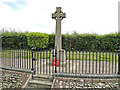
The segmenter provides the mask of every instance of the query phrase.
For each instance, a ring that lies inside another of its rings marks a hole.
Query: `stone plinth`
[[[57,59],[58,59],[60,63],[59,66],[62,67],[66,66],[66,54],[64,49],[60,49],[62,50],[57,50]],[[55,49],[53,49],[52,51],[51,49],[50,61],[52,62],[55,58]]]

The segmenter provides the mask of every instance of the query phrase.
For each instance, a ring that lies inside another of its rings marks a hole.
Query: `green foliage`
[[[120,33],[108,34],[104,35],[90,34],[79,34],[75,32],[72,34],[68,34],[70,33],[64,34],[62,34],[62,48],[68,51],[70,50],[79,51],[110,51],[115,52],[113,51],[118,51],[118,46],[120,46]],[[6,31],[5,33],[2,33],[2,46],[3,48],[12,49],[21,49],[19,48],[27,49],[31,47],[33,44],[34,48],[39,49],[46,49],[50,50],[54,49],[55,43],[55,34],[36,33],[35,32],[29,33],[24,33],[10,32]]]
[[[47,49],[51,50],[54,49],[55,41],[55,34],[49,34],[49,44]]]
[[[2,46],[3,48],[12,49],[26,48],[28,48],[27,45],[27,38],[26,34],[28,33],[24,33],[10,32],[6,31],[5,33],[2,33]]]
[[[34,32],[30,33],[27,35],[28,46],[32,47],[32,44],[35,49],[37,48],[38,49],[44,48],[47,48],[48,46],[49,35],[44,33],[40,33],[36,32],[37,33]]]
[[[70,34],[63,34],[62,37],[62,45],[63,49],[67,50],[71,50],[72,45],[71,41],[72,43],[71,39],[72,40],[70,36]]]
[[[74,33],[70,35],[71,34],[66,34],[62,35],[62,41],[63,49],[68,50],[83,51],[89,51],[87,50],[92,51],[116,51],[118,50],[118,46],[120,46],[120,35],[119,33],[111,34],[102,35],[92,34],[79,34],[75,32],[76,33]]]

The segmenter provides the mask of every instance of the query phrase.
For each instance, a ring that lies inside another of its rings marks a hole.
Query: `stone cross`
[[[60,49],[58,50],[62,49],[61,35],[61,20],[66,17],[66,14],[61,11],[61,7],[57,7],[55,13],[52,14],[52,19],[55,19],[56,21],[56,26],[55,39],[55,46],[57,46],[57,49]]]

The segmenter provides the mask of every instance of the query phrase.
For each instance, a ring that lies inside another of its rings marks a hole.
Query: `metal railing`
[[[118,72],[118,65],[119,67],[118,61],[119,63],[118,57],[118,53],[116,52],[113,53],[109,52],[88,52],[84,51],[86,52],[82,51],[67,51],[69,52],[65,52],[66,58],[65,66],[63,65],[58,66],[57,68],[57,72],[60,73],[74,73],[78,74],[76,73],[87,74],[117,74]],[[63,58],[59,61],[61,62],[64,61]],[[58,58],[60,58],[59,56]]]
[[[21,69],[15,68],[3,67],[0,66],[0,69],[13,71],[26,73],[33,73],[35,72],[31,70]]]
[[[54,50],[49,51],[49,50],[44,51],[34,50],[34,48],[33,48],[30,50],[21,50],[23,49],[17,50],[3,50],[2,53],[1,62],[2,60],[2,67],[18,68],[23,69],[31,70],[35,70],[37,74],[47,74],[51,75],[55,73],[59,73],[80,74],[120,74],[120,46],[118,52],[100,52],[82,51],[69,51],[57,50],[57,48]],[[53,63],[53,64],[50,63],[54,62]],[[60,65],[57,65],[58,64]]]

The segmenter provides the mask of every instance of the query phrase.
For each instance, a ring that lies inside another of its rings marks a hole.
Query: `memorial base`
[[[60,60],[59,61],[59,66],[61,67],[65,67],[66,65],[66,57],[65,50],[63,49],[59,49],[61,50],[57,50],[57,58],[56,59]],[[50,63],[55,59],[55,49],[54,49],[52,50],[51,51],[50,60],[51,62]]]
[[[66,66],[66,62],[60,62],[59,67],[65,67]]]

